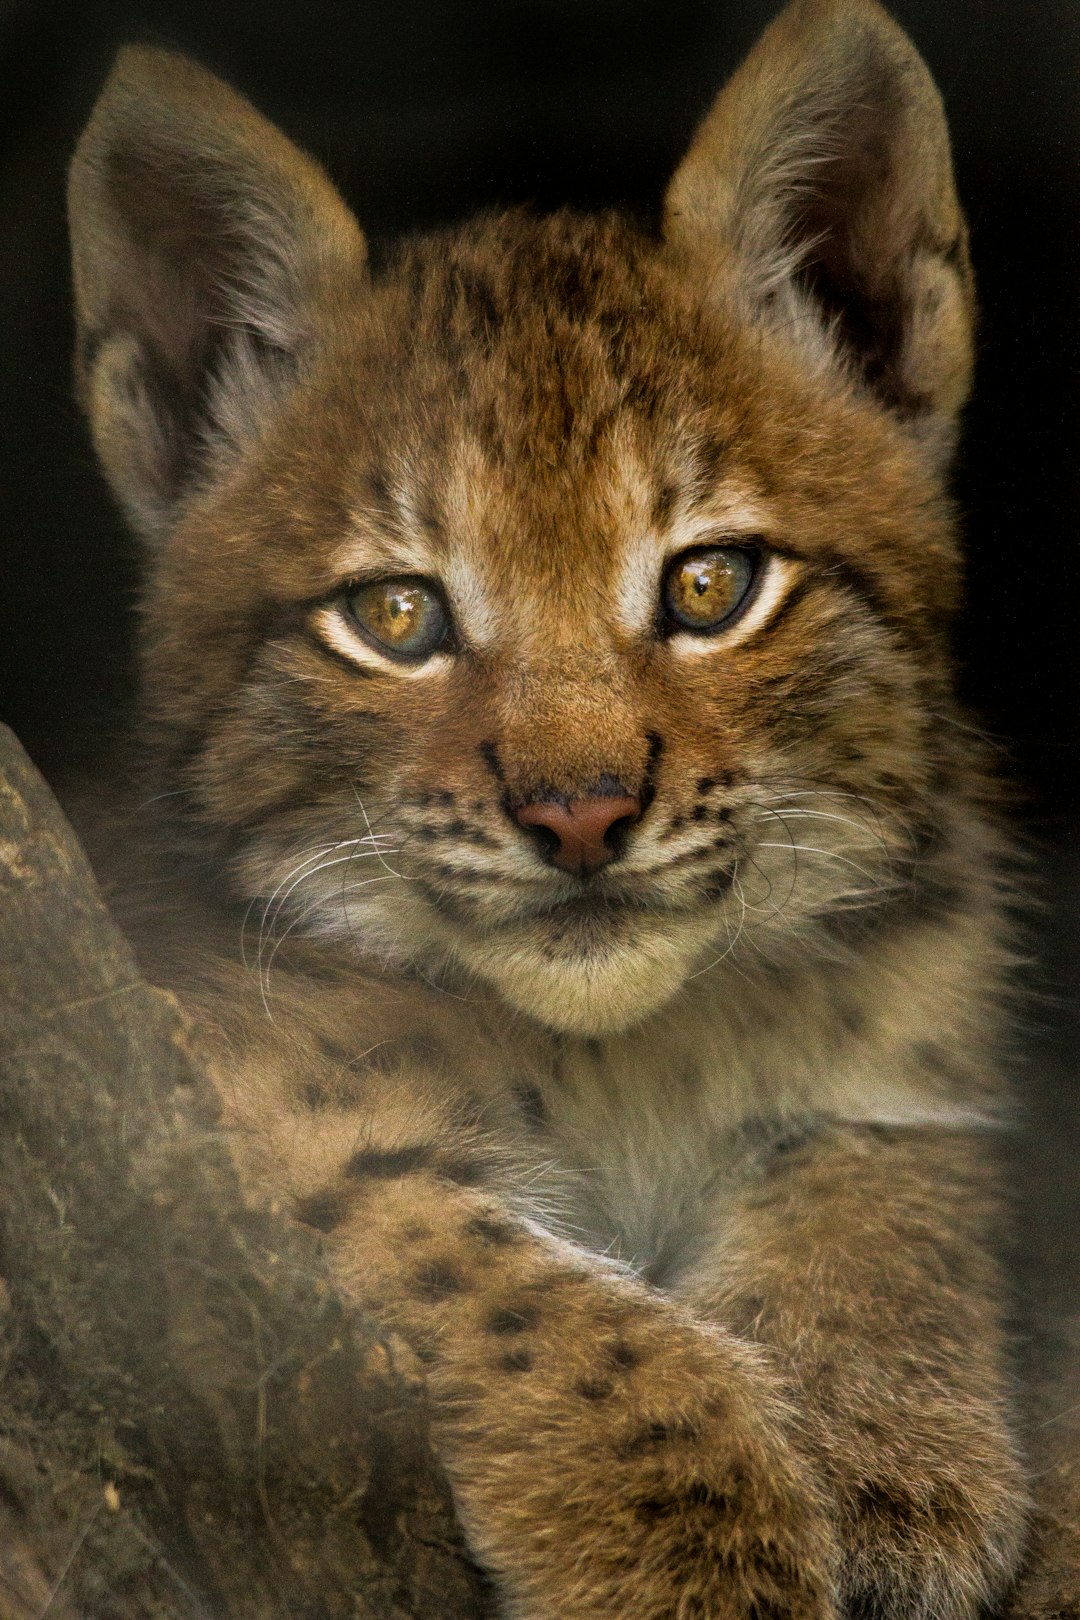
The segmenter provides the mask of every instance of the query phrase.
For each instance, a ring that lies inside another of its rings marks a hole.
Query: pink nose
[[[544,838],[545,851],[553,864],[563,870],[580,875],[591,873],[612,861],[619,851],[608,842],[608,834],[617,823],[635,821],[642,811],[640,798],[628,795],[621,797],[594,797],[562,803],[557,801],[528,803],[515,811],[515,818],[522,827],[544,829],[557,840],[554,847]]]

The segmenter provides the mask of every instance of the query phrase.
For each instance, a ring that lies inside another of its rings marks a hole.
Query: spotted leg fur
[[[438,1441],[470,1543],[505,1595],[505,1613],[517,1620],[676,1620],[763,1617],[818,1620],[833,1614],[833,1538],[807,1466],[793,1443],[791,1417],[763,1354],[721,1328],[707,1328],[617,1264],[587,1254],[476,1187],[461,1186],[462,1164],[441,1166],[431,1150],[363,1150],[345,1165],[340,1183],[308,1198],[298,1214],[327,1233],[341,1282],[405,1336],[428,1368]]]

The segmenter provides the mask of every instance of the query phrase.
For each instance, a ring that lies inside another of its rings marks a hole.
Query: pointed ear
[[[723,285],[751,303],[755,317],[783,327],[817,365],[846,364],[883,403],[939,448],[951,447],[955,417],[968,393],[972,360],[973,295],[965,225],[955,192],[946,125],[939,95],[923,62],[905,35],[873,0],[793,0],[768,29],[712,107],[671,184],[666,201],[666,236],[707,287]]]
[[[184,493],[258,428],[274,398],[299,366],[340,291],[362,275],[365,249],[360,230],[324,173],[238,95],[192,62],[163,51],[129,47],[120,54],[76,151],[70,173],[69,212],[73,251],[79,391],[105,471],[135,527],[150,539],[165,532]]]

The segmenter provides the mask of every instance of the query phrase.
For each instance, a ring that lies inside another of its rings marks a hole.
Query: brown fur
[[[515,1617],[971,1616],[1005,1588],[1020,1550],[1026,1501],[1008,1403],[994,1164],[1001,1006],[1009,970],[1003,848],[984,766],[955,710],[948,639],[961,573],[942,471],[971,368],[971,281],[939,99],[916,53],[872,0],[795,0],[722,95],[672,184],[661,239],[614,217],[499,215],[407,246],[371,280],[360,236],[321,172],[201,69],[155,51],[123,54],[75,157],[71,192],[83,394],[105,468],[150,548],[143,661],[170,898],[140,924],[134,882],[113,879],[150,969],[187,993],[216,1049],[224,1116],[251,1190],[325,1233],[344,1288],[400,1328],[427,1362],[440,1444],[471,1544]],[[734,537],[764,546],[769,572],[743,619],[707,641],[660,624],[662,559]],[[438,580],[457,622],[457,642],[420,665],[394,664],[355,635],[339,604],[353,581],[408,575]],[[643,805],[615,860],[586,881],[548,866],[514,814],[523,804],[623,794]]]

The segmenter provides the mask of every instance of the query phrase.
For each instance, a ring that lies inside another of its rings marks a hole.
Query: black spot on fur
[[[372,469],[368,475],[368,491],[373,502],[380,505],[385,506],[389,503],[390,493],[390,478],[383,469]]]
[[[411,1222],[401,1228],[398,1234],[402,1242],[411,1243],[419,1243],[429,1241],[433,1235],[431,1228],[425,1224],[418,1222]]]
[[[505,785],[505,774],[498,756],[496,745],[492,742],[486,741],[479,745],[478,751],[489,771],[500,785]]]
[[[727,448],[722,442],[704,436],[693,446],[694,472],[694,503],[707,500],[726,471],[728,460]]]
[[[487,1167],[475,1157],[463,1155],[446,1158],[440,1156],[433,1166],[439,1175],[459,1186],[470,1187],[482,1185],[487,1177]]]
[[[912,1056],[917,1066],[954,1082],[958,1077],[958,1070],[955,1060],[945,1047],[934,1041],[916,1042],[912,1049]]]
[[[539,1311],[534,1307],[527,1305],[519,1309],[505,1308],[496,1309],[489,1317],[487,1323],[487,1332],[499,1336],[511,1336],[528,1331],[536,1327],[539,1319]]]
[[[419,1267],[413,1278],[412,1293],[415,1298],[428,1302],[436,1303],[463,1291],[464,1285],[457,1271],[447,1261],[433,1260]]]
[[[345,1166],[344,1173],[349,1179],[392,1179],[428,1168],[432,1161],[432,1149],[425,1144],[388,1150],[364,1149],[355,1154]]]
[[[710,814],[710,809],[705,805],[699,804],[694,807],[691,813],[691,820],[697,823],[703,822],[709,818]]]
[[[652,516],[653,525],[659,530],[665,527],[673,511],[677,496],[677,491],[675,486],[669,482],[665,482],[658,487],[654,496]]]
[[[579,1380],[575,1387],[575,1392],[584,1399],[593,1402],[601,1401],[607,1398],[612,1394],[614,1386],[610,1380],[602,1378],[586,1379]]]
[[[521,1235],[511,1222],[484,1215],[477,1215],[470,1219],[466,1227],[467,1235],[481,1242],[495,1246],[509,1246],[520,1241]]]
[[[747,1610],[748,1620],[788,1620],[792,1612],[792,1604],[785,1600],[775,1600],[759,1595],[751,1600]]]
[[[646,738],[648,750],[640,793],[641,815],[645,814],[656,796],[656,782],[660,763],[664,750],[664,740],[658,732],[649,732]]]
[[[499,848],[498,840],[491,836],[484,828],[472,823],[460,822],[456,824],[461,829],[458,835],[461,841],[479,848]],[[448,835],[454,830],[451,826],[447,831]]]
[[[522,1082],[514,1086],[514,1095],[522,1114],[529,1125],[538,1128],[545,1126],[548,1120],[546,1103],[540,1088],[532,1083]]]
[[[863,1008],[853,1001],[841,1005],[839,1009],[839,1016],[842,1027],[851,1036],[859,1036],[864,1032],[866,1024],[866,1016]]]
[[[347,1212],[346,1200],[339,1191],[328,1189],[309,1196],[296,1204],[295,1214],[299,1221],[324,1233],[330,1233],[342,1223]]]
[[[719,1515],[730,1510],[731,1503],[729,1498],[702,1481],[691,1483],[685,1490],[666,1496],[656,1496],[642,1499],[635,1504],[635,1513],[647,1524],[662,1519],[683,1519],[692,1512],[706,1509]]]
[[[673,1517],[678,1511],[680,1503],[676,1496],[664,1498],[653,1497],[641,1499],[633,1505],[635,1515],[645,1523],[652,1524],[659,1520]]]
[[[533,1354],[523,1346],[518,1346],[502,1355],[499,1359],[498,1365],[503,1370],[509,1372],[527,1372],[531,1370],[534,1364]]]
[[[630,1345],[623,1341],[618,1341],[611,1349],[609,1353],[612,1364],[621,1371],[628,1371],[638,1366],[641,1359],[639,1352]]]
[[[876,1482],[865,1485],[855,1493],[854,1504],[856,1513],[885,1525],[897,1527],[913,1527],[912,1521],[925,1518],[925,1513],[917,1509],[909,1493],[895,1489],[886,1483]]]
[[[807,1125],[786,1132],[775,1140],[772,1147],[773,1154],[779,1157],[790,1157],[808,1145],[819,1134],[815,1126]]]
[[[618,1445],[617,1452],[620,1457],[626,1459],[644,1455],[678,1443],[696,1442],[700,1437],[700,1432],[696,1426],[684,1420],[673,1422],[653,1421]]]
[[[441,524],[440,517],[431,492],[427,492],[421,499],[417,507],[417,516],[420,523],[429,535],[438,535],[441,530]]]
[[[459,293],[463,307],[482,343],[489,349],[499,328],[502,316],[491,282],[487,278],[476,272],[469,273],[460,268],[457,273]]]

